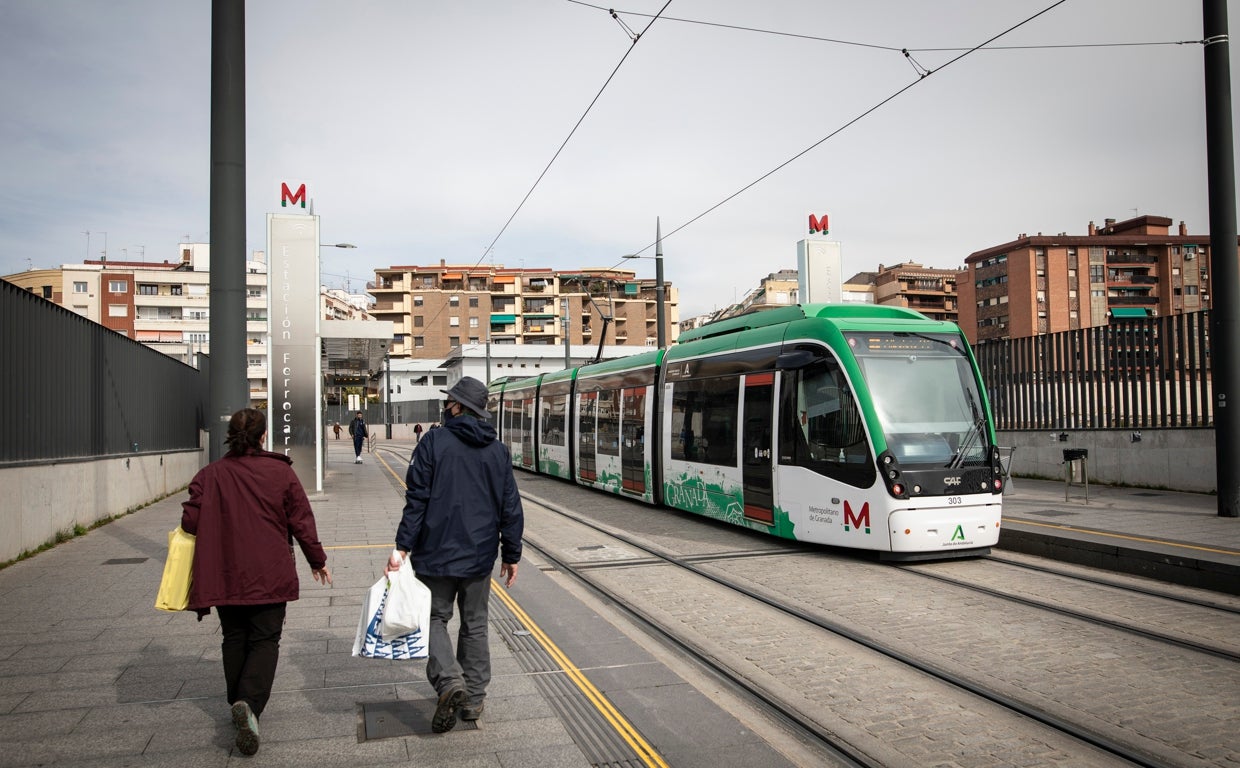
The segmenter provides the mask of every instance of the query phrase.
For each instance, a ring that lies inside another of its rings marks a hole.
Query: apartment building
[[[958,295],[956,283],[960,270],[931,268],[910,261],[906,263],[889,266],[879,264],[877,273],[874,273],[873,300],[876,304],[910,308],[936,320],[956,322],[958,315]]]
[[[87,260],[80,264],[67,264],[55,269],[31,270],[2,278],[32,291],[99,324],[190,365],[196,365],[196,355],[210,352],[210,247],[205,244],[184,243],[179,246],[180,260],[157,263],[107,260]],[[267,264],[253,259],[246,264],[246,309],[247,375],[252,403],[267,400]]]
[[[1107,218],[1101,228],[1090,221],[1086,235],[1019,235],[1015,240],[969,254],[959,278],[959,323],[970,341],[1023,337],[1107,324],[1112,318],[1154,316],[1195,312],[1210,308],[1209,275],[1209,235],[1190,235],[1182,221],[1176,234],[1171,234],[1172,219],[1160,216],[1144,215],[1120,222]]]
[[[570,344],[598,344],[604,337],[607,344],[644,347],[658,346],[656,285],[654,279],[639,279],[629,270],[587,268],[577,271],[559,271],[546,268],[506,268],[501,265],[450,265],[441,260],[438,266],[395,266],[375,270],[375,281],[366,288],[377,299],[370,311],[377,320],[390,320],[394,325],[393,358],[445,358],[452,349],[470,344],[515,345],[563,345],[566,333]],[[666,340],[670,343],[678,337],[678,302],[676,288],[665,283]]]
[[[709,322],[746,313],[752,310],[778,306],[792,305],[798,303],[798,269],[782,269],[761,279],[758,286],[750,291],[737,303],[716,312],[710,316]]]

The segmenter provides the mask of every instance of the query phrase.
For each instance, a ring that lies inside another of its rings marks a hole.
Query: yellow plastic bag
[[[184,611],[188,605],[196,537],[186,532],[179,526],[168,534],[169,541],[168,554],[155,605],[156,609],[168,611]]]

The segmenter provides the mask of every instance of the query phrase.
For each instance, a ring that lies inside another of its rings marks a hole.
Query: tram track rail
[[[685,570],[769,607],[875,652],[951,686],[1041,724],[1084,744],[1088,744],[1129,764],[1144,766],[1164,766],[1177,765],[1098,731],[958,674],[932,661],[915,657],[890,644],[742,585],[698,565],[694,561],[708,563],[721,555],[702,555],[680,556],[644,542],[532,494],[522,494],[532,502],[648,555],[609,565],[590,563],[574,565],[552,555],[543,548],[538,548],[569,575],[605,595],[610,600],[625,607],[626,613],[642,614],[641,609],[597,582],[588,575],[591,570],[610,567],[632,567],[645,564],[665,563]],[[1149,637],[1164,642],[1172,642],[1179,647],[1211,654],[1230,661],[1235,660],[1235,655],[1228,651],[1184,642],[1177,638],[1162,637],[1154,633]],[[803,550],[781,549],[750,553],[754,556],[777,557],[782,554],[804,554]],[[717,674],[728,674],[709,661],[705,664]],[[668,641],[683,647],[684,640],[672,637]],[[1030,602],[1031,606],[1043,611],[1048,607]],[[652,623],[649,617],[643,617],[643,626]],[[1010,599],[1007,595],[998,594],[993,596]],[[672,634],[661,629],[658,635]],[[1128,631],[1131,627],[1113,626]],[[729,559],[740,555],[726,554]],[[962,586],[948,580],[954,587]]]
[[[1032,598],[933,572],[930,568],[906,564],[902,570],[960,588],[974,591],[1098,625],[1115,629],[1189,650],[1195,651],[1231,661],[1240,662],[1240,651],[1198,642],[1164,632],[1141,627],[1138,623],[1120,620],[1060,605],[1046,599]],[[1155,597],[1181,602],[1177,598],[1154,594]],[[1063,578],[1075,578],[1062,573]],[[1194,605],[1201,605],[1196,601],[1190,601]],[[1151,594],[1142,589],[1141,594]],[[1092,583],[1098,583],[1088,579]]]
[[[1037,573],[1050,574],[1067,577],[1074,580],[1113,588],[1133,593],[1162,598],[1177,603],[1213,609],[1226,613],[1240,615],[1240,605],[1226,603],[1218,599],[1198,597],[1182,594],[1175,594],[1167,589],[1163,589],[1137,585],[1128,580],[1096,575],[1088,575],[1081,570],[1058,567],[1021,560],[992,551],[982,559]]]

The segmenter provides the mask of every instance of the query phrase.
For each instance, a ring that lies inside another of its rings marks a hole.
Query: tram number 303
[[[963,503],[962,497],[947,497],[947,505],[959,505]]]

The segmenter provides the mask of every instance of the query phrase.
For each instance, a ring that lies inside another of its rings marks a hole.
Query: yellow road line
[[[1227,555],[1240,556],[1240,551],[1199,546],[1164,540],[1096,530],[1077,526],[1071,526],[1039,522],[1010,517],[1005,515],[1005,521],[1019,524],[1094,535],[1144,543],[1158,544],[1173,547]]]
[[[585,676],[499,584],[493,578],[492,591],[531,633],[617,732],[634,751],[644,764],[653,768],[667,768],[667,764],[654,749],[611,703]]]
[[[657,752],[597,688],[585,676],[505,590],[496,580],[492,579],[492,590],[556,662],[584,695],[632,749],[641,761],[650,768],[669,768]],[[376,451],[371,453],[396,480],[402,488],[406,488],[404,480]],[[380,545],[344,545],[324,548],[329,549],[344,549],[391,548],[390,544]]]

